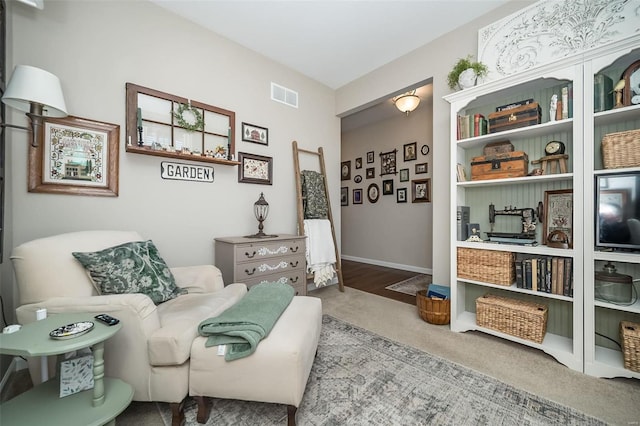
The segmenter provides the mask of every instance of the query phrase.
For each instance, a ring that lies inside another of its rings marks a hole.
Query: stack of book
[[[516,255],[515,263],[516,275],[516,287],[525,289],[570,297],[573,297],[573,259],[564,257],[531,255],[520,253]]]
[[[467,115],[458,115],[457,120],[457,134],[459,140],[480,136],[488,134],[488,121],[483,115],[478,113],[479,114]]]

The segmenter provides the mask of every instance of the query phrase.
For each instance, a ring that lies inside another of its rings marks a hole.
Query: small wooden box
[[[494,142],[486,144],[483,148],[483,155],[486,156],[501,154],[509,153],[515,151],[513,144],[509,140],[503,141]]]
[[[538,103],[534,102],[534,103],[529,104],[503,111],[496,112],[489,114],[489,133],[494,133],[532,125],[540,124],[541,120],[541,109]]]
[[[526,176],[528,172],[528,157],[526,153],[522,151],[516,151],[507,153],[488,156],[483,156],[473,157],[471,163],[471,180],[481,180],[507,178],[519,177]]]

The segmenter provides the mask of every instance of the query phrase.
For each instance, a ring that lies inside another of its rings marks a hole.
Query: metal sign
[[[213,167],[187,164],[162,161],[161,164],[161,176],[163,179],[178,180],[204,182],[212,183],[214,180],[214,171]]]

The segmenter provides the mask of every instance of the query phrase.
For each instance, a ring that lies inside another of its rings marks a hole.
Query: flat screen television
[[[597,209],[596,214],[596,247],[621,250],[640,251],[640,171],[598,174],[595,183],[595,192],[596,196],[595,205]]]

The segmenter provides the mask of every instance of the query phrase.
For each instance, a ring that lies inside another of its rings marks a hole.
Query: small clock
[[[565,152],[565,146],[563,142],[559,141],[551,141],[546,144],[545,149],[545,153],[548,155],[564,154]]]

